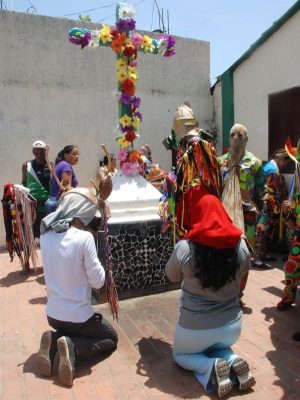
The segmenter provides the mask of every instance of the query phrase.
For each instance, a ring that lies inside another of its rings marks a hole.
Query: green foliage
[[[91,19],[89,15],[88,15],[84,17],[83,17],[80,13],[79,18],[80,21],[91,22]]]

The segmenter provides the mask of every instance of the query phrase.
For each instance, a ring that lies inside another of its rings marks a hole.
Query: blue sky
[[[214,84],[215,77],[221,74],[247,50],[251,44],[287,10],[294,4],[296,0],[186,0],[182,1],[176,0],[157,0],[159,7],[163,8],[165,16],[169,9],[170,34],[209,41],[211,48],[211,80]],[[103,21],[112,26],[115,20],[114,13],[115,6],[113,0],[29,0],[4,0],[7,9],[25,13],[32,5],[36,8],[38,14],[59,17],[74,13],[75,15],[66,17],[76,20],[79,14],[90,16],[93,22]],[[137,29],[146,30],[153,30],[159,27],[156,7],[153,8],[154,0],[133,0],[126,3],[136,4],[137,16]],[[85,13],[82,11],[103,6],[107,7]],[[33,7],[27,12],[33,12]]]

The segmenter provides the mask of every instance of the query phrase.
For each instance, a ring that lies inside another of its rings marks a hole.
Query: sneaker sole
[[[59,355],[59,361],[58,374],[60,381],[63,385],[70,386],[74,385],[73,384],[73,374],[72,365],[70,361],[70,359],[68,347],[66,340],[64,338],[60,338],[57,342],[57,346]]]
[[[238,379],[239,383],[239,390],[241,391],[245,391],[247,390],[256,384],[255,378],[254,378],[250,372],[249,364],[246,360],[239,358],[233,362],[232,367],[232,368]]]
[[[43,376],[50,377],[51,375],[51,361],[49,355],[50,348],[51,344],[51,334],[48,330],[47,332],[44,332],[41,339],[41,343],[39,353],[37,357],[37,361],[36,365],[37,369]]]
[[[221,398],[225,396],[230,392],[233,387],[233,385],[229,378],[230,369],[229,365],[226,360],[220,359],[215,362],[214,368],[217,380],[218,386],[218,396]]]

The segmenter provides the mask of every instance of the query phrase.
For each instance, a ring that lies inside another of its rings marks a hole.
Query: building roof
[[[259,47],[265,42],[276,32],[293,16],[300,10],[300,0],[297,0],[294,5],[287,10],[281,17],[272,24],[272,26],[263,33],[258,40],[256,40],[244,54],[227,69],[229,70],[234,70],[242,63],[252,55],[258,47]]]

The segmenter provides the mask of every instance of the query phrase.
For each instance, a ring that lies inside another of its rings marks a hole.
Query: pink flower
[[[131,60],[130,62],[129,60],[129,65],[133,67],[137,67],[137,61],[135,60]]]
[[[124,162],[121,167],[122,173],[127,176],[133,176],[139,174],[140,170],[140,167],[138,163],[136,162]]]
[[[122,148],[122,150],[121,148],[117,154],[118,157],[121,162],[123,162],[127,160],[128,154],[127,150],[124,148]]]
[[[121,170],[124,175],[126,176],[130,176],[131,174],[131,163],[129,162],[124,162],[121,166]]]
[[[142,35],[138,34],[140,33],[135,32],[131,34],[130,38],[133,45],[137,50],[139,48],[143,40]]]

